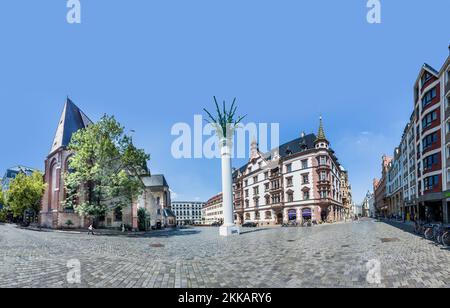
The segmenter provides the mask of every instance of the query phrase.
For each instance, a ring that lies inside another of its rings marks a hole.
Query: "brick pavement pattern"
[[[85,234],[73,234],[50,232],[39,232],[19,229],[11,225],[0,225],[0,287],[101,287],[196,288],[229,287],[233,288],[302,287],[450,287],[450,251],[422,238],[385,223],[368,220],[360,222],[326,225],[309,228],[272,228],[243,230],[243,235],[226,238],[219,237],[217,228],[199,228],[154,232],[144,236],[89,236]],[[68,267],[67,262],[72,259],[80,260],[81,268],[81,284],[71,284],[67,282]],[[370,260],[378,260],[380,265],[381,281],[369,283],[366,278],[369,272],[367,264]]]

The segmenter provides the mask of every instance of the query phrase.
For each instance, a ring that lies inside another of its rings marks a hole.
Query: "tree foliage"
[[[7,206],[6,209],[12,213],[15,218],[22,216],[26,210],[32,210],[36,214],[39,212],[41,204],[41,200],[45,190],[46,185],[44,182],[42,173],[36,171],[30,177],[23,173],[19,173],[11,182],[8,190],[6,194],[6,202]]]
[[[139,231],[146,231],[147,227],[147,220],[148,214],[146,209],[144,208],[139,208],[137,213],[138,215],[138,227]]]
[[[1,187],[0,188],[0,222],[2,222],[6,221],[7,213],[5,198],[4,192],[3,191]]]
[[[116,207],[123,207],[130,204],[142,191],[143,187],[141,176],[148,173],[147,162],[151,157],[141,149],[137,149],[133,144],[132,138],[124,133],[124,128],[116,121],[114,117],[105,115],[96,123],[74,133],[68,148],[73,153],[69,162],[69,171],[65,175],[65,183],[67,194],[65,206],[74,208],[77,213],[95,217],[102,216]]]

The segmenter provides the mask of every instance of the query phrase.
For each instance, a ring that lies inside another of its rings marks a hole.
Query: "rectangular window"
[[[253,187],[253,193],[254,195],[258,195],[259,193],[259,186],[255,186],[257,187]]]
[[[302,160],[302,169],[307,169],[308,167],[308,160]]]
[[[323,156],[321,156],[319,160],[319,164],[322,165],[326,165],[327,163],[327,158]]]
[[[423,150],[425,150],[429,148],[438,141],[438,137],[437,132],[431,134],[426,136],[422,141],[423,146]]]
[[[286,172],[288,173],[292,172],[292,164],[287,164],[286,167]]]
[[[293,202],[294,200],[294,198],[293,193],[289,193],[287,197],[288,197],[287,200],[288,198],[288,202]]]
[[[253,179],[253,183],[257,183],[258,181],[258,176],[254,176]]]
[[[306,174],[302,176],[302,184],[309,184],[309,175]]]
[[[422,108],[424,108],[437,96],[437,92],[436,87],[426,93],[422,99]]]
[[[287,179],[286,177],[287,187],[293,186],[293,178],[292,177],[288,177]]]
[[[425,129],[431,125],[433,121],[437,120],[437,114],[436,110],[434,111],[429,113],[423,118],[422,123],[422,129]]]
[[[423,163],[424,170],[431,169],[434,165],[438,163],[438,153],[431,155],[424,158]]]
[[[424,179],[424,190],[431,190],[435,188],[439,183],[439,176],[437,175],[433,176],[431,176]]]
[[[305,191],[304,193],[303,191],[303,200],[309,200],[310,198],[310,196],[309,191]]]

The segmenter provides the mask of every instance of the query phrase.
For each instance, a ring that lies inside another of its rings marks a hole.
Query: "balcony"
[[[279,172],[275,172],[270,174],[270,179],[274,179],[280,177],[281,175],[281,173]]]
[[[278,192],[282,190],[282,187],[281,186],[278,186],[270,188],[270,193],[274,193]]]
[[[319,185],[330,185],[331,182],[330,181],[328,178],[321,178],[323,179],[319,179],[318,182]]]
[[[331,170],[331,167],[327,164],[319,164],[317,168],[319,170],[317,171],[324,170],[329,170],[327,171]]]

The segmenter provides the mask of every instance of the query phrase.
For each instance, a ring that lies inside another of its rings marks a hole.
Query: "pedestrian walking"
[[[92,224],[88,227],[88,235],[90,235],[90,234],[94,235],[94,228]]]

